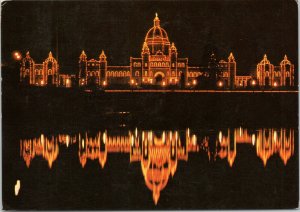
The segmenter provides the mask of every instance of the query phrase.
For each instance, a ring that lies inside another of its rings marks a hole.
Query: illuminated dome
[[[150,29],[149,30],[146,35],[145,40],[150,50],[150,53],[153,54],[163,54],[167,55],[169,50],[170,44],[167,33],[166,32],[160,25],[160,21],[157,14],[156,15],[156,16],[153,21],[154,21],[154,26]]]

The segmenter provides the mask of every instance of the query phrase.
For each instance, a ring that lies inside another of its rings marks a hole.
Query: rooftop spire
[[[156,12],[154,20],[154,25],[155,27],[159,27],[160,25],[160,21],[158,17],[158,15]]]
[[[85,60],[87,57],[84,50],[82,50],[82,52],[79,58],[82,60]]]
[[[104,52],[104,51],[103,49],[99,57],[100,59],[100,61],[106,61],[106,56]]]
[[[177,50],[173,41],[171,45],[171,50],[177,51],[175,50]]]
[[[229,63],[230,62],[234,62],[235,60],[235,59],[232,52],[231,52],[228,58]]]

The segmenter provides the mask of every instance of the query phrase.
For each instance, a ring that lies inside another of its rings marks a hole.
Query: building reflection
[[[57,158],[59,153],[59,146],[57,142],[57,138],[53,136],[49,137],[51,138],[45,137],[42,133],[41,136],[37,138],[29,139],[25,139],[20,142],[21,155],[26,163],[27,167],[29,167],[32,159],[36,156],[39,156],[45,159],[48,163],[49,168],[51,168],[53,163]]]
[[[47,161],[50,169],[58,157],[61,146],[67,148],[72,145],[78,144],[78,158],[83,169],[88,161],[98,160],[100,166],[104,169],[109,154],[129,154],[130,158],[130,163],[140,163],[146,186],[152,191],[154,204],[157,204],[160,196],[160,192],[166,187],[170,177],[174,176],[178,165],[178,161],[188,161],[189,154],[200,152],[207,154],[209,162],[213,162],[219,159],[227,161],[230,167],[232,167],[237,156],[237,145],[248,145],[256,151],[256,155],[261,159],[264,166],[266,166],[269,159],[274,155],[279,155],[285,166],[294,153],[294,129],[266,129],[250,130],[243,128],[236,128],[234,129],[226,129],[203,132],[199,132],[188,129],[184,131],[156,131],[146,130],[112,131],[105,130],[94,133],[88,132],[80,133],[73,135],[63,134],[59,134],[55,136],[46,136],[42,134],[36,138],[20,140],[20,154],[29,169],[32,160],[36,157],[40,157]]]

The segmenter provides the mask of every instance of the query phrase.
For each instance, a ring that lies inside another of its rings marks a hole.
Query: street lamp
[[[131,79],[130,84],[133,85],[134,85],[134,81],[135,83],[134,79]]]
[[[131,79],[130,82],[131,89],[133,90],[135,84],[135,80],[133,79]]]
[[[194,86],[198,85],[197,84],[197,80],[194,79],[192,83],[193,83]]]
[[[67,78],[66,81],[66,86],[67,88],[70,87],[70,79]]]
[[[256,81],[253,79],[251,82],[251,84],[253,88],[253,92],[254,94],[254,89],[256,85]]]
[[[222,86],[223,88],[223,82],[222,81],[218,81],[217,86],[221,88]]]

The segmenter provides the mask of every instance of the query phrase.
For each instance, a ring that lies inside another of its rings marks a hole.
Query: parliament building
[[[26,57],[22,60],[20,72],[20,81],[26,84],[40,86],[51,85],[65,87],[79,86],[82,87],[93,85],[99,87],[108,87],[112,85],[123,85],[140,86],[155,85],[163,87],[173,85],[182,85],[184,82],[184,87],[189,88],[197,85],[199,77],[203,77],[209,79],[216,79],[218,86],[226,88],[244,88],[248,86],[259,86],[263,87],[268,86],[275,87],[290,86],[294,86],[294,66],[285,55],[279,66],[275,66],[269,62],[265,54],[262,60],[257,66],[256,73],[246,76],[241,76],[237,75],[237,65],[233,53],[230,53],[227,60],[221,60],[215,64],[219,73],[215,78],[211,76],[215,74],[209,66],[204,68],[203,67],[189,66],[188,58],[180,58],[175,44],[170,42],[167,32],[161,26],[157,13],[153,21],[153,25],[146,34],[144,42],[142,46],[140,58],[130,57],[130,61],[128,66],[113,66],[108,64],[107,58],[103,49],[98,59],[88,59],[87,54],[83,50],[79,57],[79,71],[75,74],[60,74],[58,63],[50,52],[48,58],[41,64],[36,64],[27,51]]]

